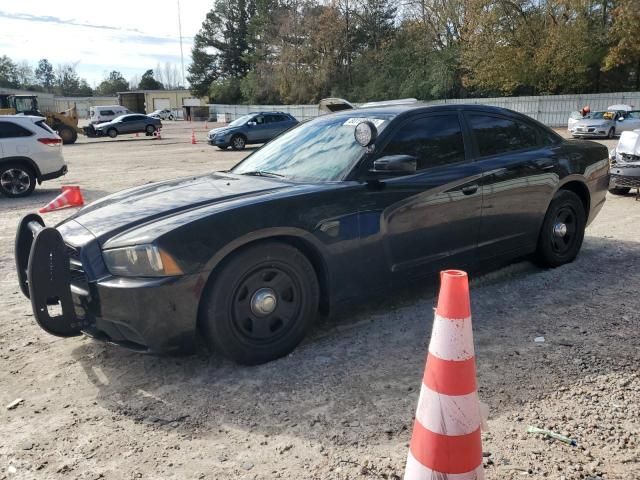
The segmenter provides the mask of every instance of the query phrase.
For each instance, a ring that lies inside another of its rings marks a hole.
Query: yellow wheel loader
[[[47,125],[57,132],[62,139],[64,144],[72,144],[76,142],[78,133],[91,136],[91,128],[81,129],[78,126],[78,120],[77,111],[75,106],[70,109],[63,112],[40,112],[38,106],[37,96],[33,95],[0,95],[0,115],[13,115],[17,114],[41,116],[45,118]]]

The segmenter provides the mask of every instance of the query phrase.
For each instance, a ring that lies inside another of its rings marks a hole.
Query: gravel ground
[[[26,200],[0,199],[0,421],[0,479],[381,479],[401,479],[432,321],[435,285],[424,285],[322,318],[310,337],[291,356],[257,367],[239,367],[201,348],[196,355],[180,357],[144,356],[82,338],[60,339],[47,335],[35,325],[28,301],[20,295],[13,268],[13,238],[19,218],[54,198],[61,184],[80,184],[88,200],[140,183],[227,168],[245,155],[206,146],[204,126],[198,125],[199,145],[190,145],[191,124],[167,122],[162,141],[131,137],[112,140],[83,140],[63,149],[71,171],[64,180],[47,182]],[[632,196],[610,197],[596,221],[588,228],[582,252],[574,263],[552,270],[542,270],[525,260],[472,278],[472,308],[481,399],[491,407],[490,430],[482,435],[487,478],[640,479],[640,352],[638,348],[640,257],[640,204]],[[525,432],[528,425],[551,429],[577,440],[576,447]],[[49,224],[64,218],[69,212],[48,213]],[[4,407],[19,398],[24,400],[13,409]],[[545,343],[533,342],[542,335]]]

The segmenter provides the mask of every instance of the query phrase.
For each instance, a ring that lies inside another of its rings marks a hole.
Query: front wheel
[[[629,193],[631,189],[630,187],[613,187],[608,190],[611,194],[618,195],[625,195]]]
[[[575,193],[567,190],[560,190],[555,195],[547,211],[539,236],[536,257],[539,263],[544,266],[555,267],[568,263],[574,260],[579,252],[583,241],[586,224],[586,212],[581,200]]]
[[[118,134],[117,130],[114,128],[112,128],[108,130],[107,133],[110,138],[116,138]]]
[[[241,135],[236,135],[232,137],[231,141],[231,145],[234,150],[242,150],[245,148],[246,144],[246,139]]]
[[[151,135],[153,135],[156,130],[156,127],[153,125],[147,125],[145,128],[146,134],[150,136]]]
[[[315,271],[308,259],[296,248],[283,243],[267,242],[249,248],[231,257],[217,273],[206,291],[200,318],[200,326],[209,345],[237,363],[251,365],[267,362],[283,356],[292,351],[303,338],[316,317],[319,303],[319,286]]]

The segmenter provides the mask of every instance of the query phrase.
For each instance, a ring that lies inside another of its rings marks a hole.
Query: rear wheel
[[[231,138],[231,145],[234,150],[242,150],[245,148],[246,144],[246,139],[241,135],[236,135]]]
[[[115,128],[111,128],[107,131],[107,135],[111,138],[116,138],[118,134],[117,130]]]
[[[629,193],[631,189],[630,187],[614,187],[609,189],[609,192],[615,195],[625,195]]]
[[[545,266],[556,267],[574,261],[582,245],[586,223],[586,216],[585,209],[580,198],[573,192],[566,190],[560,190],[555,195],[547,211],[539,236],[536,256],[539,263]]]
[[[34,190],[36,182],[36,178],[31,168],[19,163],[11,163],[7,164],[0,164],[0,193],[8,197],[15,198],[24,197],[30,195]]]
[[[72,128],[68,126],[59,126],[57,130],[58,135],[60,136],[64,144],[74,144],[77,139],[77,132]]]
[[[208,288],[201,313],[200,323],[204,335],[210,346],[219,351],[225,356],[241,364],[259,364],[284,356],[293,350],[303,338],[316,317],[319,301],[319,286],[315,272],[309,260],[297,249],[283,243],[270,242],[257,245],[237,254],[227,261]]]

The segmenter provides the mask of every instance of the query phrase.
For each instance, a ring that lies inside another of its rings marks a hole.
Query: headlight
[[[103,255],[107,267],[111,274],[119,276],[138,277],[152,277],[181,275],[183,272],[172,257],[167,253],[154,245],[138,245],[129,247],[104,250]]]

